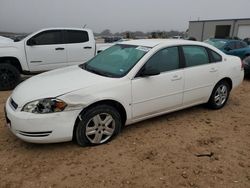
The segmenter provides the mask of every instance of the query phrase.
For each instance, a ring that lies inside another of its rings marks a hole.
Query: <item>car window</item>
[[[186,63],[186,67],[190,67],[199,65],[208,64],[209,62],[209,58],[207,52],[205,48],[200,46],[183,46],[183,51]]]
[[[221,55],[220,55],[216,52],[212,50],[208,49],[207,49],[211,55],[210,63],[211,62],[218,62],[222,61],[222,59]]]
[[[205,40],[204,42],[209,44],[217,48],[221,49],[221,48],[225,47],[225,46],[227,42],[225,40],[213,39],[207,39],[209,40]]]
[[[85,70],[98,74],[109,77],[115,77],[119,78],[122,77],[127,74],[142,57],[152,49],[149,47],[131,45],[121,44],[117,44],[103,51],[82,66]]]
[[[66,43],[81,43],[89,41],[88,33],[85,31],[71,30],[67,30],[66,39]]]
[[[209,48],[207,48],[207,52],[209,53],[210,59],[210,63],[213,63],[222,61],[222,59],[221,55],[214,51]]]
[[[236,44],[236,49],[244,48],[248,46],[247,45],[245,42],[237,41]]]
[[[230,50],[234,50],[236,47],[236,43],[234,42],[228,42],[228,45],[227,43],[226,47],[232,49]]]
[[[61,44],[63,43],[62,38],[62,32],[59,30],[52,30],[48,31],[45,31],[38,34],[31,38],[34,38],[36,43],[36,45],[46,45]]]
[[[148,61],[145,66],[145,68],[147,68],[151,67],[156,69],[161,72],[164,72],[174,70],[179,68],[179,58],[178,47],[171,47],[159,51],[151,57]]]

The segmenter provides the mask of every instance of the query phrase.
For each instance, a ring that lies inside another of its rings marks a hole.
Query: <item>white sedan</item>
[[[130,124],[167,113],[200,104],[207,103],[212,109],[220,109],[226,104],[231,90],[240,84],[243,80],[244,72],[241,61],[238,57],[230,56],[207,44],[199,42],[169,39],[171,40],[140,40],[128,41],[115,45],[104,51],[86,63],[79,66],[73,66],[52,71],[35,76],[20,84],[8,99],[6,105],[6,114],[7,124],[14,135],[27,142],[40,143],[46,143],[70,141],[74,139],[81,146],[102,144],[109,141],[120,132],[122,126]]]

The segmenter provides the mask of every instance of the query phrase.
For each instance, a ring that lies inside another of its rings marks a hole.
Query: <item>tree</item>
[[[103,30],[100,34],[102,36],[111,36],[112,34],[110,30],[108,29]]]

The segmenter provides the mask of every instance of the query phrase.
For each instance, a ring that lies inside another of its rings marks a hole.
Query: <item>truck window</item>
[[[66,43],[80,43],[87,42],[89,41],[88,32],[84,31],[72,30],[67,30],[66,33]]]
[[[35,38],[35,45],[48,45],[59,44],[63,44],[62,37],[62,32],[59,30],[52,30],[48,31],[44,31],[32,37],[34,40]]]

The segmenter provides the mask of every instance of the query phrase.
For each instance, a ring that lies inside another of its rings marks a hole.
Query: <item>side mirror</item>
[[[27,45],[32,46],[37,44],[36,40],[34,38],[30,38],[27,42]]]
[[[231,48],[227,46],[228,47],[223,48],[227,51],[231,51],[232,49]]]
[[[160,71],[158,69],[150,67],[146,68],[145,68],[141,71],[140,75],[141,77],[145,77],[159,75],[160,73]]]

